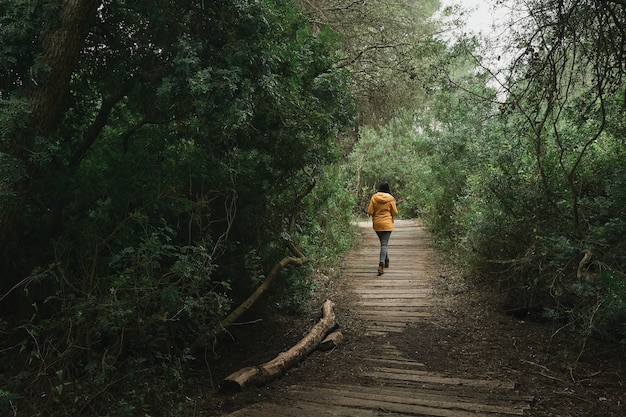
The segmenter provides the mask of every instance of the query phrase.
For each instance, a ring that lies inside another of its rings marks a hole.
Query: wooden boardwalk
[[[229,414],[234,417],[305,416],[347,416],[363,417],[386,416],[441,416],[445,417],[486,416],[523,416],[530,408],[530,398],[523,398],[515,391],[515,383],[490,379],[476,379],[461,375],[443,375],[430,371],[425,364],[405,358],[398,347],[388,343],[378,343],[376,351],[369,352],[360,359],[364,365],[354,370],[362,384],[357,385],[338,382],[301,381],[296,385],[290,386],[280,404],[261,402]],[[350,306],[365,329],[361,337],[378,339],[403,332],[407,327],[424,323],[435,312],[432,288],[434,255],[430,247],[428,233],[415,221],[397,221],[390,242],[391,265],[383,276],[376,276],[376,261],[379,244],[376,235],[371,231],[369,223],[363,223],[362,244],[351,253],[344,267],[343,277],[350,281],[352,290],[358,295],[356,305]]]

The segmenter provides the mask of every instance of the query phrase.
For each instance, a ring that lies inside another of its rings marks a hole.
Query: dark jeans
[[[380,263],[384,263],[388,257],[388,244],[391,233],[391,231],[376,231],[376,235],[377,234],[381,244],[379,261]]]

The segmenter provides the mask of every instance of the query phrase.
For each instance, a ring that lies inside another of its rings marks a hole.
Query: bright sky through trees
[[[499,1],[491,0],[441,0],[442,9],[446,7],[456,7],[460,9],[454,14],[463,24],[449,34],[452,40],[465,34],[472,34],[481,38],[482,48],[483,65],[490,70],[496,79],[502,80],[506,77],[503,72],[513,58],[511,51],[507,51],[509,26],[514,6],[514,0],[503,0]],[[491,84],[499,89],[501,81],[494,80]],[[460,11],[461,15],[457,16]]]
[[[466,29],[477,34],[481,34],[485,36],[490,36],[494,32],[498,33],[498,27],[502,25],[508,12],[508,8],[502,5],[494,5],[494,1],[476,0],[441,0],[442,7],[458,5],[465,10],[464,17],[466,24]]]

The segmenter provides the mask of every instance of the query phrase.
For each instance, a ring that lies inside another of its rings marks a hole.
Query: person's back
[[[388,248],[388,243],[393,227],[394,218],[398,213],[395,198],[391,195],[388,183],[382,182],[379,187],[377,192],[371,197],[368,209],[368,215],[372,216],[373,227],[379,238],[381,245],[378,270],[378,275],[384,274],[384,267],[389,267]]]
[[[372,216],[373,220],[373,227],[375,231],[388,231],[393,230],[393,219],[396,214],[397,216],[397,211],[395,199],[391,194],[379,191],[372,196],[368,210],[368,214]]]

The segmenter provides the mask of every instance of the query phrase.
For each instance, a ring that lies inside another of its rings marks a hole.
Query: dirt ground
[[[404,333],[387,335],[387,340],[403,351],[406,357],[427,363],[430,370],[445,374],[462,374],[469,378],[491,376],[496,379],[515,381],[521,395],[534,397],[529,416],[542,417],[626,416],[626,368],[624,347],[607,345],[594,340],[581,341],[576,334],[553,323],[521,319],[504,314],[496,303],[489,301],[493,296],[465,282],[442,263],[434,285],[441,311],[426,324],[410,328]],[[222,416],[257,401],[274,401],[289,386],[302,381],[341,381],[345,383],[357,382],[354,370],[359,366],[358,356],[380,341],[363,336],[362,325],[354,316],[350,306],[355,303],[355,295],[349,291],[349,284],[336,270],[316,274],[318,289],[309,314],[301,316],[284,316],[277,314],[251,313],[249,324],[235,327],[223,345],[225,349],[218,360],[209,360],[199,363],[188,388],[188,403],[180,416]],[[337,318],[346,342],[330,353],[314,352],[304,362],[281,378],[263,387],[253,388],[237,394],[224,394],[217,392],[220,380],[244,366],[256,365],[268,361],[297,342],[319,318],[319,312],[324,299],[332,299],[336,304]]]

